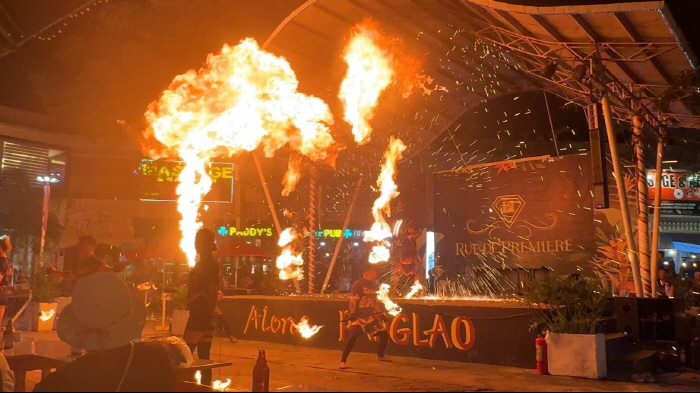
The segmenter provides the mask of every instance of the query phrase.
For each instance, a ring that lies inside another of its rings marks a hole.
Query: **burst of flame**
[[[195,374],[195,380],[197,385],[201,385],[202,378],[202,374],[201,371],[197,370]]]
[[[363,144],[369,142],[372,129],[369,122],[374,116],[374,112],[381,94],[387,87],[393,83],[394,73],[391,58],[391,54],[379,46],[381,35],[375,23],[370,21],[366,21],[353,28],[350,40],[344,50],[344,59],[348,66],[347,73],[341,85],[339,97],[344,105],[345,110],[344,119],[352,125],[352,130],[356,143]]]
[[[373,247],[368,259],[368,262],[372,264],[376,264],[390,260],[391,253],[388,242],[382,242],[382,244]]]
[[[152,290],[156,290],[158,289],[155,284],[154,284],[150,282],[145,282],[143,283],[138,285],[137,288],[139,290],[143,291]]]
[[[50,320],[55,317],[56,313],[56,310],[52,309],[51,308],[48,312],[46,311],[41,311],[40,319],[42,322],[46,322]]]
[[[352,126],[352,130],[356,143],[365,144],[371,139],[372,128],[369,122],[374,117],[374,113],[381,95],[389,86],[395,83],[401,83],[401,93],[404,98],[409,96],[412,92],[414,87],[418,87],[427,93],[431,92],[427,85],[432,84],[432,78],[422,74],[420,61],[409,55],[398,37],[392,37],[385,34],[380,30],[378,23],[370,19],[366,19],[352,28],[350,38],[344,49],[343,57],[348,67],[346,74],[340,88],[339,97],[344,106],[344,119]]]
[[[381,169],[377,183],[381,195],[376,199],[373,205],[372,211],[374,223],[369,231],[365,232],[364,237],[364,242],[377,242],[381,243],[374,247],[369,260],[372,263],[377,263],[389,261],[390,256],[390,251],[386,239],[392,238],[392,230],[388,223],[386,217],[391,214],[390,205],[391,200],[399,195],[397,184],[395,182],[396,170],[398,160],[402,158],[402,153],[406,150],[406,145],[399,139],[391,137],[389,148],[388,148],[384,156]]]
[[[423,286],[421,284],[419,280],[416,280],[414,284],[411,288],[409,292],[405,297],[406,299],[410,299],[414,296],[420,291],[423,290]]]
[[[309,317],[305,316],[301,318],[300,323],[295,325],[299,333],[303,338],[307,339],[313,336],[319,332],[324,326],[320,326],[316,325],[312,326],[310,324]]]
[[[401,228],[403,224],[403,220],[397,220],[394,225],[393,231],[393,235],[396,236],[398,236],[400,232]]]
[[[291,157],[288,164],[288,168],[283,178],[283,185],[284,187],[282,193],[283,196],[289,196],[293,190],[295,190],[301,178],[302,156],[296,155]]]
[[[304,262],[303,257],[303,253],[294,253],[294,242],[299,239],[299,234],[292,228],[287,228],[281,233],[278,243],[282,250],[276,261],[276,265],[279,270],[279,278],[283,280],[296,279],[303,279],[303,266]]]
[[[338,149],[329,129],[333,119],[328,105],[321,99],[297,92],[298,80],[290,65],[285,59],[261,50],[253,39],[245,39],[235,46],[224,45],[220,53],[209,55],[206,66],[198,71],[192,70],[175,78],[158,100],[150,104],[145,116],[148,126],[144,136],[148,145],[143,147],[151,157],[179,156],[185,163],[178,180],[178,209],[182,217],[180,224],[182,235],[181,247],[191,266],[195,263],[194,237],[200,227],[199,212],[203,198],[211,189],[212,180],[207,173],[206,166],[215,157],[230,156],[262,147],[269,158],[284,145],[314,161],[332,161]]]
[[[212,385],[213,390],[218,391],[224,392],[232,382],[232,381],[229,377],[225,382],[223,382],[219,380],[215,380]]]
[[[389,294],[390,286],[387,284],[381,284],[380,288],[377,292],[377,299],[383,303],[388,313],[393,316],[396,316],[402,312],[402,308],[395,303],[389,298]]]

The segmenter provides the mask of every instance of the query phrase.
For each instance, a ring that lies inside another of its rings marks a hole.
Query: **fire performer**
[[[219,265],[213,254],[217,249],[214,232],[206,227],[198,231],[195,238],[195,248],[199,257],[198,262],[189,274],[188,291],[188,307],[190,314],[185,331],[184,339],[192,352],[196,350],[199,359],[210,359],[211,349],[215,322],[220,321],[221,312],[216,304],[219,297],[220,275]],[[202,370],[202,383],[211,386],[212,374],[211,370]],[[230,340],[235,343],[236,339],[227,331]],[[224,321],[223,330],[228,330]]]
[[[385,352],[389,341],[389,336],[383,324],[387,319],[383,305],[379,301],[377,297],[378,288],[377,283],[378,271],[376,266],[368,264],[364,270],[362,279],[354,283],[351,290],[350,303],[350,312],[349,321],[351,321],[350,333],[344,349],[339,369],[343,370],[347,368],[347,359],[355,344],[362,335],[367,334],[379,338],[378,361],[390,362],[385,356]]]
[[[399,253],[399,264],[397,285],[394,286],[399,293],[405,293],[407,289],[411,287],[416,280],[420,279],[421,275],[418,274],[418,266],[420,262],[420,258],[417,245],[417,240],[421,233],[413,227],[409,227],[405,235],[400,240],[400,244],[398,244]]]

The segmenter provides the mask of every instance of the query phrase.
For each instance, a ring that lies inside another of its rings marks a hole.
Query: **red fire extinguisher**
[[[536,351],[537,373],[540,375],[549,375],[548,368],[547,348],[547,344],[545,338],[539,335],[535,342],[536,346]]]

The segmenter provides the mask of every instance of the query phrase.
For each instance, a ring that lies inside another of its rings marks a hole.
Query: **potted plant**
[[[607,364],[604,334],[597,334],[605,310],[609,301],[609,296],[603,289],[600,280],[577,276],[571,276],[554,279],[548,278],[543,281],[534,283],[529,292],[522,299],[534,310],[532,329],[546,332],[547,352],[549,373],[555,375],[600,379],[607,377]]]
[[[170,304],[173,309],[171,328],[171,334],[178,336],[183,336],[187,322],[189,318],[189,311],[187,311],[187,294],[188,290],[187,285],[181,285],[174,290],[176,291],[170,294]]]
[[[31,327],[33,331],[50,331],[53,329],[57,311],[57,304],[56,300],[61,294],[61,289],[59,280],[51,276],[43,274],[36,274],[31,285],[33,301],[31,307],[32,312]]]

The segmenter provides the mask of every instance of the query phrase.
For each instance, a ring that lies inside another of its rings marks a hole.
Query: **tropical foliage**
[[[527,304],[534,312],[531,330],[546,330],[553,333],[586,334],[596,334],[610,297],[602,287],[600,280],[577,276],[570,276],[557,278],[548,278],[543,281],[534,283],[527,294],[520,299]]]

